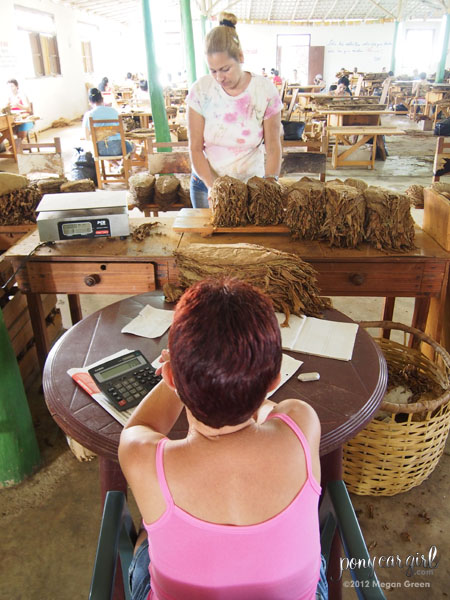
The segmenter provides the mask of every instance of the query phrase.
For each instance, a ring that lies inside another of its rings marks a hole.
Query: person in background
[[[334,95],[339,96],[352,96],[349,83],[350,85],[349,79],[345,76],[339,78],[337,83],[337,87],[334,93]]]
[[[115,108],[104,105],[103,96],[99,89],[92,87],[89,91],[89,102],[92,108],[84,114],[82,124],[87,141],[91,139],[90,124],[89,119],[101,120],[102,119],[108,120],[117,119],[117,123],[111,123],[112,126],[118,124],[119,113]],[[116,133],[104,140],[97,142],[98,153],[102,156],[107,156],[122,155],[122,151],[120,134]],[[126,149],[129,154],[134,150],[134,145],[126,140]],[[108,123],[100,123],[95,126],[108,125]]]
[[[278,70],[274,70],[273,79],[272,79],[274,84],[277,85],[281,85],[282,83],[282,79],[279,75],[279,71]]]
[[[331,95],[335,95],[335,92],[337,88],[337,84],[333,84],[329,86],[329,94]]]
[[[109,92],[111,91],[111,87],[109,85],[109,80],[107,77],[103,77],[101,81],[98,86],[98,89],[102,92]]]
[[[263,66],[261,74],[263,77],[267,77],[266,69]]]
[[[187,290],[177,304],[169,336],[169,350],[162,353],[162,380],[137,407],[122,431],[119,448],[119,461],[142,516],[143,524],[129,572],[132,600],[170,598],[174,600],[253,599],[289,600],[327,598],[326,578],[321,557],[318,509],[320,490],[320,424],[317,414],[308,404],[297,399],[288,399],[276,404],[264,398],[280,382],[281,346],[280,331],[271,300],[255,288],[238,279],[202,280]],[[184,439],[170,440],[167,435],[184,409],[190,429]]]
[[[6,83],[9,87],[8,106],[13,113],[20,111],[29,115],[32,113],[31,103],[25,93],[19,90],[19,82],[15,79],[11,79]],[[28,133],[34,126],[33,120],[29,122],[20,124],[21,125],[14,126],[14,131],[18,138],[25,139]]]
[[[320,89],[318,90],[321,91],[326,87],[326,84],[323,78],[322,74],[317,74],[315,77],[313,82],[315,86],[316,86]]]
[[[292,76],[292,81],[289,82],[291,83],[298,83],[298,73],[297,69],[293,69]]]
[[[236,28],[237,19],[232,13],[222,13],[219,18],[220,24],[208,33],[205,40],[206,58],[211,74],[202,77],[193,84],[186,100],[188,108],[187,116],[189,135],[189,147],[192,165],[191,190],[191,201],[194,207],[201,208],[208,207],[209,190],[218,176],[228,175],[245,182],[253,176],[263,177],[277,182],[281,164],[281,111],[282,105],[278,91],[271,81],[261,75],[256,75],[242,69],[244,58]]]

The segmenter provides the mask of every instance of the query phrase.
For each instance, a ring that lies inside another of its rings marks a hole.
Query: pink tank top
[[[156,457],[157,476],[167,507],[161,517],[150,525],[144,524],[148,533],[149,545],[151,590],[148,600],[314,600],[318,581],[321,561],[318,510],[318,502],[321,490],[311,471],[311,459],[309,446],[301,430],[289,416],[277,412],[268,418],[281,418],[297,435],[303,448],[307,467],[307,479],[295,498],[282,512],[264,522],[246,526],[234,526],[211,523],[196,518],[175,505],[166,481],[163,463],[163,453],[167,437],[158,442]]]

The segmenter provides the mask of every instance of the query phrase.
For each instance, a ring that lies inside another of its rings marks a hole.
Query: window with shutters
[[[83,68],[85,73],[93,73],[94,71],[93,65],[92,50],[91,41],[82,41],[81,44],[82,52]]]
[[[18,31],[18,36],[23,53],[21,57],[21,67],[27,77],[34,77],[55,76],[61,74],[60,60],[59,56],[55,25],[53,15],[32,9],[25,8],[20,6],[15,6],[15,14]]]

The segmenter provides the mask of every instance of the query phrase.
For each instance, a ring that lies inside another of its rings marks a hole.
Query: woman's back
[[[149,535],[152,589],[156,598],[243,598],[247,599],[310,598],[314,596],[320,567],[320,546],[317,508],[320,488],[312,473],[309,445],[296,423],[285,414],[279,414],[262,426],[258,433],[250,430],[231,435],[219,449],[220,442],[206,440],[204,444],[191,444],[186,451],[182,442],[161,441],[158,446],[156,461],[158,483],[164,498],[164,510],[156,521],[145,525]]]

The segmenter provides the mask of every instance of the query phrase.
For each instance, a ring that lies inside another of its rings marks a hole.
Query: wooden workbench
[[[15,142],[13,132],[13,117],[10,115],[0,115],[0,142],[8,141],[11,149],[12,150],[8,152],[4,152],[0,153],[0,158],[13,158],[17,163],[17,154]]]
[[[179,234],[173,231],[173,217],[157,218],[160,224],[150,237],[141,242],[133,242],[131,238],[123,240],[116,238],[58,242],[53,245],[38,248],[33,255],[26,258],[40,242],[37,232],[30,233],[1,257],[12,262],[18,286],[27,296],[40,362],[42,367],[49,348],[40,294],[49,293],[64,293],[69,295],[69,304],[73,323],[82,317],[78,294],[138,294],[161,288],[166,282],[177,283],[177,271],[173,255],[175,249],[195,243],[211,244],[244,242],[257,244],[295,254],[312,265],[318,273],[318,285],[323,295],[338,296],[374,296],[386,298],[384,319],[392,320],[395,297],[416,297],[413,324],[423,330],[427,324],[427,332],[438,341],[442,327],[445,298],[447,287],[450,254],[444,250],[428,235],[418,227],[416,233],[416,249],[405,254],[381,252],[363,244],[359,249],[330,248],[326,243],[292,240],[288,234],[219,234],[206,239],[197,234]],[[149,220],[130,219],[131,228]]]
[[[370,126],[342,126],[340,127],[328,127],[327,132],[329,137],[334,137],[335,139],[332,156],[332,165],[334,169],[343,166],[365,166],[373,170],[376,156],[376,150],[379,136],[385,136],[404,134],[404,132],[396,127]],[[347,158],[363,145],[371,140],[373,140],[371,151],[369,159],[349,160]],[[338,150],[340,143],[345,145],[346,149],[339,154]],[[354,136],[358,139],[354,143],[350,141],[350,136]]]

